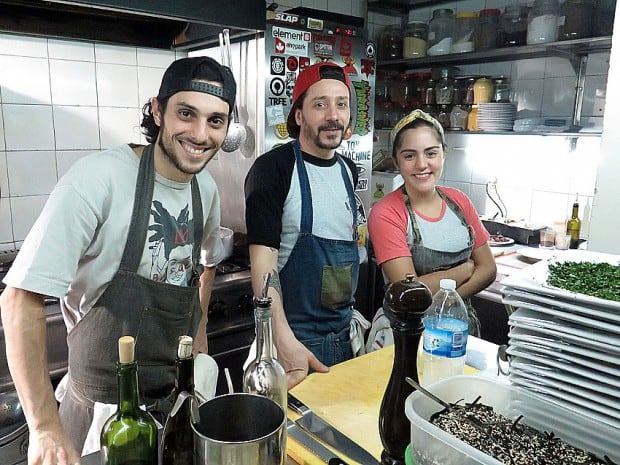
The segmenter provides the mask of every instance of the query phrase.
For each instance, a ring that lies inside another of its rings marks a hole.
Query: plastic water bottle
[[[451,279],[441,279],[440,284],[440,289],[435,295],[423,318],[424,330],[418,349],[417,358],[418,377],[422,386],[427,386],[437,380],[463,373],[466,355],[466,347],[468,332],[468,320],[467,309],[461,297],[456,291],[456,282]]]

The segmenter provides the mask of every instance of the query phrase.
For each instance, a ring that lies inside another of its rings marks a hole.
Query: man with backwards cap
[[[288,134],[295,139],[258,157],[248,174],[245,183],[246,223],[252,271],[252,284],[256,296],[262,293],[264,275],[271,273],[268,294],[273,300],[273,336],[279,360],[286,369],[289,387],[296,385],[305,378],[309,370],[326,372],[330,366],[353,357],[349,334],[358,275],[359,261],[356,233],[357,213],[354,190],[357,180],[357,169],[352,161],[335,153],[351,123],[351,94],[349,77],[341,67],[331,62],[321,62],[304,69],[297,78],[293,92],[293,103],[287,122]]]
[[[144,105],[142,125],[149,146],[125,145],[83,158],[74,165],[58,183],[29,234],[4,281],[7,287],[0,299],[8,362],[30,430],[28,465],[77,465],[93,415],[93,402],[117,403],[116,369],[118,337],[125,335],[135,336],[135,359],[140,361],[139,380],[141,399],[154,414],[165,415],[170,406],[162,401],[174,387],[174,359],[180,334],[195,336],[195,350],[206,352],[206,312],[216,265],[225,253],[219,234],[220,202],[215,182],[204,168],[225,139],[237,88],[230,70],[207,57],[177,59],[164,73],[158,95]],[[58,410],[47,367],[44,295],[59,297],[68,332],[69,360],[66,393]]]

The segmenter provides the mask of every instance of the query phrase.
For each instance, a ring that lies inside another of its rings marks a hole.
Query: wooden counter
[[[290,391],[305,403],[318,415],[322,417],[368,451],[379,460],[383,449],[379,435],[378,422],[380,405],[392,370],[394,351],[394,345],[384,348],[331,367],[330,372],[325,374],[315,373],[310,375],[301,383]],[[324,463],[290,438],[287,444],[290,456],[298,463],[311,465]],[[287,415],[293,420],[299,417],[290,408]],[[474,373],[474,369],[466,366],[465,373]],[[351,465],[357,463],[338,454]]]

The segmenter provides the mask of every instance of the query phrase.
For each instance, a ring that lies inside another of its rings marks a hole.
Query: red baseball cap
[[[351,83],[348,75],[343,68],[333,62],[320,62],[303,69],[297,78],[293,91],[293,105],[302,94],[303,94],[314,84],[323,79],[333,79],[343,82],[347,87],[351,94]]]

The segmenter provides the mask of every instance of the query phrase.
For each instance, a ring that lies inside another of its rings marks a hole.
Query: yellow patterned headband
[[[421,119],[431,123],[441,136],[441,141],[443,145],[445,142],[445,138],[444,131],[442,126],[437,120],[427,113],[421,110],[416,109],[401,119],[394,127],[391,132],[391,140],[394,141],[398,132],[410,123],[417,119]]]

